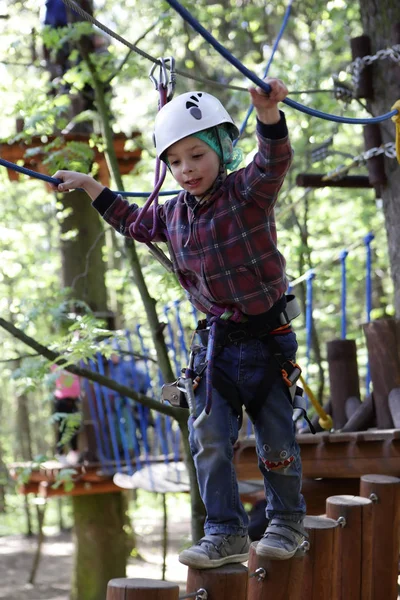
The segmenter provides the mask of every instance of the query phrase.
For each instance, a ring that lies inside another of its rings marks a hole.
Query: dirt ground
[[[36,539],[29,540],[22,536],[12,536],[0,537],[0,599],[9,600],[69,600],[73,545],[71,534],[66,533],[47,537],[43,547],[41,561],[37,572],[35,585],[26,584],[29,575],[36,547]],[[144,560],[130,559],[127,571],[127,577],[138,578],[161,579],[162,573],[161,536],[162,524],[153,520],[138,522],[135,526],[139,551]],[[179,563],[177,556],[190,531],[190,524],[188,519],[180,519],[175,521],[170,518],[166,580],[179,584],[183,592],[187,575],[187,568]]]

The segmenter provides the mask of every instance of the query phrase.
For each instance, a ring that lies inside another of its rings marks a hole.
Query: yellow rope
[[[392,110],[397,109],[397,115],[392,116],[392,120],[395,124],[396,128],[396,154],[398,163],[400,164],[400,100],[399,100],[395,102],[396,103],[392,106]]]
[[[322,428],[326,430],[330,430],[333,428],[333,424],[332,417],[326,413],[322,406],[318,401],[308,385],[305,381],[302,375],[300,375],[300,380],[303,386],[305,392],[309,398],[312,404],[320,418],[319,419],[319,424]]]

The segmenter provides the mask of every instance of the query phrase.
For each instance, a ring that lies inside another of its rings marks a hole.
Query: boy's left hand
[[[288,96],[288,90],[285,84],[279,79],[268,77],[266,77],[264,81],[270,85],[272,89],[268,95],[261,87],[250,87],[249,91],[253,105],[257,113],[258,119],[266,124],[274,124],[280,120],[279,110],[277,106],[279,102],[281,102]]]

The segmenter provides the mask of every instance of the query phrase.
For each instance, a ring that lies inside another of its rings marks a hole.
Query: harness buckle
[[[283,380],[288,387],[292,387],[297,381],[301,375],[302,371],[299,365],[293,361],[287,360],[282,367],[281,371]]]

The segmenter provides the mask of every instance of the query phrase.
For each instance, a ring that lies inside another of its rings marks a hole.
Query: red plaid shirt
[[[285,118],[281,112],[281,121],[275,125],[257,124],[258,151],[249,165],[228,175],[221,185],[204,204],[200,204],[186,191],[158,206],[155,241],[167,242],[176,273],[190,300],[201,312],[209,313],[212,305],[228,308],[236,308],[249,315],[256,315],[267,311],[286,291],[285,259],[277,248],[277,236],[274,209],[278,193],[291,163],[292,151],[288,138]],[[106,188],[93,203],[104,219],[122,235],[130,237],[129,227],[134,223],[138,213],[138,206],[128,202]],[[149,210],[142,222],[151,229],[153,211]]]

